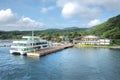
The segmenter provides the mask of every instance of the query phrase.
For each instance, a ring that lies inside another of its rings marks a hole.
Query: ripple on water
[[[40,58],[32,58],[21,56],[14,56],[9,54],[9,49],[11,48],[0,48],[0,80],[119,80],[120,78],[120,63],[119,65],[120,59],[120,52],[119,50],[115,50],[100,48],[71,48],[60,51]]]

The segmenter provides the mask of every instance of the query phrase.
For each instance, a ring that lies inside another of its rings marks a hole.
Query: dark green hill
[[[91,34],[102,37],[103,38],[109,38],[113,41],[111,43],[115,45],[118,44],[116,45],[120,45],[120,15],[113,17],[109,19],[105,22],[101,24],[96,26],[97,27],[92,27],[90,30],[89,34]]]
[[[107,19],[109,20],[105,22],[92,29],[90,32],[90,34],[94,34],[98,36],[100,36],[104,38],[118,39],[120,39],[120,15],[113,17],[109,19]]]

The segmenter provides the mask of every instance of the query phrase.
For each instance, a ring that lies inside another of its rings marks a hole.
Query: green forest
[[[59,43],[61,41],[59,37],[60,36],[67,36],[70,42],[72,42],[73,39],[81,36],[88,35],[93,35],[100,36],[102,38],[108,38],[112,40],[112,44],[116,44],[120,45],[120,15],[117,16],[113,17],[109,19],[105,22],[99,25],[95,26],[91,28],[82,28],[74,27],[62,29],[50,29],[38,31],[34,31],[35,36],[39,36],[43,38],[43,37],[48,40],[51,40],[52,38],[56,38]],[[0,31],[0,39],[19,39],[23,36],[31,36],[31,33],[33,32],[29,31]]]
[[[56,38],[58,42],[61,41],[59,37],[60,36],[66,36],[70,39],[68,40],[72,42],[73,38],[79,37],[83,34],[84,34],[85,31],[87,31],[87,28],[79,28],[73,27],[75,28],[71,27],[73,28],[59,29],[51,29],[39,31],[34,31],[34,35],[37,36],[44,38],[47,40],[51,40],[52,38]],[[6,31],[0,31],[0,39],[19,39],[23,37],[21,36],[31,36],[32,35],[32,31],[10,31],[4,32]]]
[[[114,44],[119,44],[120,46],[120,15],[113,17],[109,19],[105,22],[99,25],[98,25],[90,30],[91,31],[87,33],[89,34],[93,34],[97,36],[99,36],[103,38],[107,38],[111,39]]]

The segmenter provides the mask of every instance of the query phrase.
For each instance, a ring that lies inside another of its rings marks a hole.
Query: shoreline
[[[84,48],[105,48],[116,49],[120,49],[120,45],[116,46],[100,46],[88,45],[81,46],[79,45],[74,45],[74,47],[81,48],[79,47]]]

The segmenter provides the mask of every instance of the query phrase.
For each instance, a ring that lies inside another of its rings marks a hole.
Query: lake
[[[45,56],[38,58],[33,58],[25,56],[17,56],[9,54],[10,47],[1,47],[0,50],[0,80],[120,80],[120,50],[107,49],[101,48],[70,48]]]

